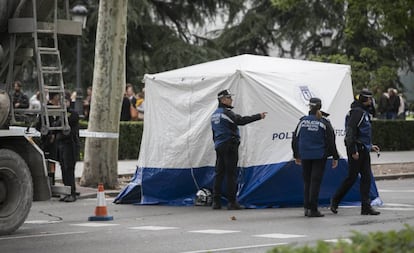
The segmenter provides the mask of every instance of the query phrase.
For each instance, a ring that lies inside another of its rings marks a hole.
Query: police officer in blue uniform
[[[238,126],[247,124],[265,118],[266,112],[259,113],[251,116],[241,116],[232,112],[232,95],[229,90],[224,90],[218,93],[218,107],[213,114],[211,118],[211,122],[213,134],[213,138],[216,152],[216,164],[213,189],[213,209],[221,209],[221,191],[223,179],[226,176],[228,207],[227,205],[228,210],[237,210],[245,208],[236,201],[237,187],[237,175],[238,149],[240,142],[240,136]]]
[[[371,122],[370,114],[372,103],[372,93],[368,90],[362,90],[357,100],[354,101],[351,105],[351,109],[346,118],[346,128],[345,143],[347,150],[349,168],[348,171],[348,175],[337,190],[331,200],[331,204],[330,209],[333,213],[337,214],[338,205],[355,182],[359,174],[361,175],[360,182],[361,206],[361,215],[379,215],[380,213],[371,207],[369,195],[372,173],[371,169],[370,150],[379,152],[380,148],[376,145],[372,145]]]
[[[320,188],[324,173],[326,162],[328,157],[333,156],[332,168],[336,168],[338,163],[339,156],[336,148],[334,131],[331,124],[327,118],[328,114],[321,111],[321,100],[318,98],[311,98],[309,102],[310,110],[308,115],[301,118],[295,130],[295,133],[292,139],[292,149],[296,164],[301,165],[303,169],[304,191],[304,202],[305,216],[312,217],[321,217],[325,216],[318,210],[318,203]]]

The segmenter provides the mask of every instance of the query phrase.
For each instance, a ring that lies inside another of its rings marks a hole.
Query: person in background
[[[127,83],[126,86],[126,95],[129,99],[131,104],[135,107],[136,103],[136,99],[137,100],[135,96],[133,85],[131,83]]]
[[[380,96],[378,105],[377,106],[377,111],[378,113],[377,118],[379,119],[383,119],[383,120],[387,119],[387,113],[389,101],[389,96],[388,92],[382,92]]]
[[[403,93],[402,93],[398,94],[398,96],[400,101],[400,105],[399,105],[397,118],[403,120],[407,119],[406,118],[406,101],[404,97]],[[397,90],[394,91],[397,93]]]
[[[362,90],[359,95],[358,100],[355,100],[351,105],[351,109],[347,115],[345,122],[346,126],[345,143],[347,151],[348,161],[349,167],[348,174],[331,199],[330,209],[335,215],[338,211],[338,205],[353,185],[360,174],[361,215],[379,215],[380,213],[372,208],[369,195],[371,184],[371,179],[372,175],[371,166],[370,151],[380,152],[380,148],[376,145],[372,145],[372,130],[370,114],[369,112],[372,105],[372,93],[368,90]]]
[[[216,152],[216,163],[213,190],[213,209],[221,209],[221,190],[224,177],[227,176],[227,188],[228,210],[237,210],[245,208],[236,201],[237,188],[237,175],[238,149],[240,142],[239,125],[245,125],[258,120],[264,119],[267,113],[265,112],[260,113],[250,116],[241,116],[232,112],[232,95],[229,90],[224,90],[218,93],[218,107],[212,115],[211,118],[211,122],[214,144]]]
[[[389,88],[388,91],[388,105],[386,115],[387,115],[387,119],[395,120],[397,118],[398,110],[398,109],[400,105],[400,100],[397,94],[397,90],[392,88]]]
[[[75,110],[76,106],[77,92],[75,91],[73,91],[70,96],[70,108],[73,110]]]
[[[36,110],[41,110],[40,93],[38,90],[29,100],[29,109]]]
[[[14,108],[20,108],[24,109],[25,108],[29,108],[29,100],[27,96],[22,91],[22,83],[19,81],[15,81],[14,84],[14,91],[12,99]]]
[[[304,192],[304,215],[308,217],[321,217],[325,216],[318,210],[318,205],[320,188],[324,174],[327,158],[333,156],[332,168],[337,168],[339,156],[336,147],[334,130],[329,120],[326,118],[329,114],[325,113],[320,110],[322,105],[321,100],[315,97],[310,99],[309,104],[309,114],[301,118],[295,130],[292,140],[292,145],[293,155],[295,159],[295,163],[302,166],[303,170]]]
[[[71,99],[71,95],[69,92],[65,94],[65,101],[67,109],[68,121],[70,128],[70,134],[65,134],[61,131],[57,133],[58,159],[60,163],[62,172],[62,179],[65,186],[71,186],[71,194],[64,197],[59,200],[66,202],[72,202],[76,201],[76,194],[75,171],[75,167],[76,163],[79,159],[80,153],[79,123],[79,115],[75,110],[70,107]]]
[[[143,120],[144,118],[144,108],[145,100],[144,102],[145,97],[144,92],[140,92],[137,94],[136,107],[137,111],[138,109],[138,120]]]
[[[128,94],[128,84],[127,84],[122,102],[121,109],[120,121],[130,121],[131,119],[131,103]]]
[[[87,94],[83,102],[83,115],[85,120],[89,120],[90,112],[91,101],[92,95],[92,86],[89,86],[87,89]]]

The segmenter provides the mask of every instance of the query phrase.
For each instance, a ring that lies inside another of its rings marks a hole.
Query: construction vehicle
[[[52,131],[62,131],[67,134],[70,130],[67,118],[67,112],[64,100],[64,86],[60,54],[58,46],[58,36],[62,34],[66,35],[81,36],[82,32],[82,23],[69,20],[69,2],[61,0],[2,0],[0,4],[0,96],[0,235],[10,234],[19,228],[23,224],[29,213],[33,201],[39,201],[50,200],[55,193],[70,193],[69,187],[61,187],[55,186],[51,179],[51,175],[54,162],[45,158],[45,155],[33,139],[40,135],[32,126],[36,121],[40,121],[40,134],[45,135]],[[37,78],[35,90],[40,91],[40,98],[41,108],[36,110],[25,108],[13,108],[13,82],[22,76],[27,63],[32,63],[36,70]],[[60,105],[48,105],[47,97],[51,92],[60,94]],[[58,124],[52,124],[49,120],[52,116],[60,119]],[[63,14],[64,18],[59,17]]]

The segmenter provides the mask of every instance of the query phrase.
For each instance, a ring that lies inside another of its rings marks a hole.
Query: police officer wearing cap
[[[213,209],[221,209],[221,192],[223,180],[226,176],[227,194],[228,204],[227,208],[230,210],[237,210],[245,208],[239,204],[236,199],[237,189],[237,175],[238,149],[240,141],[239,125],[245,125],[258,120],[265,118],[267,112],[264,112],[249,116],[242,116],[237,114],[232,111],[232,95],[229,90],[224,90],[218,93],[218,107],[212,115],[211,122],[214,144],[216,152],[216,163],[213,190]]]
[[[380,213],[371,207],[369,195],[370,190],[372,173],[371,169],[370,150],[379,152],[380,148],[376,145],[372,145],[371,122],[370,114],[372,103],[372,92],[365,89],[360,92],[358,99],[357,98],[351,105],[351,109],[347,115],[345,128],[346,132],[345,139],[345,144],[347,149],[348,163],[349,167],[347,176],[335,193],[331,200],[330,210],[336,214],[338,211],[338,205],[355,182],[359,174],[361,175],[360,182],[361,208],[361,215],[379,215]]]
[[[302,165],[304,186],[304,202],[305,216],[312,217],[321,217],[325,216],[318,210],[318,203],[320,188],[324,173],[326,162],[328,157],[333,156],[332,168],[336,168],[338,163],[339,156],[336,147],[334,131],[331,124],[327,118],[328,114],[321,111],[321,100],[318,98],[311,98],[309,102],[309,114],[301,118],[295,130],[295,133],[292,139],[292,149],[296,164]]]

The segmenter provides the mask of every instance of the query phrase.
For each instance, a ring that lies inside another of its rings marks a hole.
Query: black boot
[[[324,217],[324,214],[323,214],[319,211],[318,210],[314,211],[311,210],[309,211],[307,216],[311,218],[312,217]]]
[[[213,198],[212,209],[217,210],[221,209],[221,197],[215,197]]]
[[[71,195],[67,196],[64,200],[64,202],[75,202],[76,200],[76,195]]]
[[[380,213],[381,212],[377,211],[370,206],[366,206],[368,207],[362,207],[361,210],[361,215],[379,215]]]
[[[236,201],[232,202],[229,202],[227,208],[229,210],[239,210],[244,209],[246,208],[242,205],[241,205]]]
[[[338,203],[332,198],[331,197],[330,205],[330,209],[332,212],[332,213],[336,214],[338,213],[337,208],[338,210]]]
[[[306,208],[304,208],[304,216],[308,217],[307,216],[309,215],[310,211],[310,209]]]

